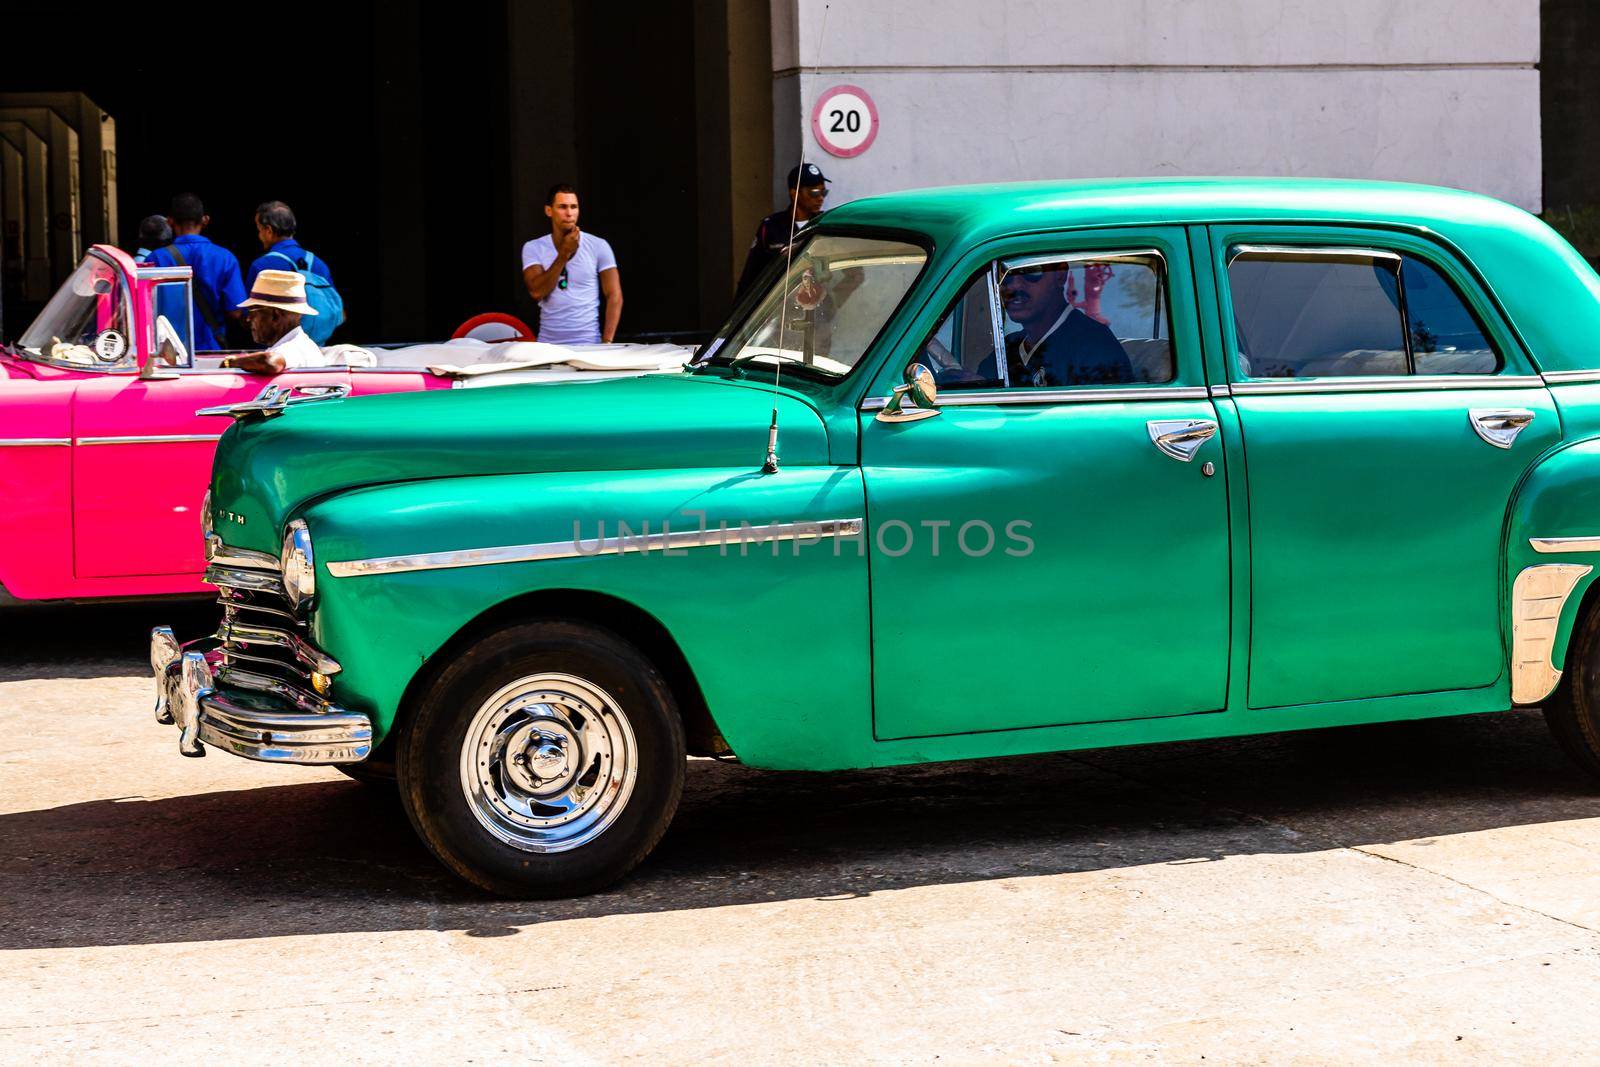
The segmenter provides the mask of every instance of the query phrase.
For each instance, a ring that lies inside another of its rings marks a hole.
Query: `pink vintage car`
[[[186,267],[142,267],[117,248],[96,245],[19,339],[0,350],[0,586],[0,603],[210,593],[201,577],[204,565],[199,516],[216,442],[228,425],[226,407],[258,400],[270,386],[277,403],[322,395],[354,395],[670,370],[680,367],[688,351],[667,346],[610,346],[600,352],[521,342],[490,344],[472,340],[389,349],[340,346],[328,354],[342,365],[291,371],[272,377],[220,368],[220,355],[190,352],[192,328],[191,271]]]

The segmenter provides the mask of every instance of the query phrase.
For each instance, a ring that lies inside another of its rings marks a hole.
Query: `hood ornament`
[[[197,416],[217,416],[226,415],[240,420],[257,415],[268,418],[281,414],[288,405],[320,400],[340,399],[349,395],[351,386],[344,384],[302,384],[280,385],[267,385],[252,401],[203,408],[196,411]]]

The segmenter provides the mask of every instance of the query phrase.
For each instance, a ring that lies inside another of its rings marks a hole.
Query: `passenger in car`
[[[1005,336],[1010,386],[1041,387],[1128,383],[1135,381],[1131,361],[1110,328],[1080,309],[1071,306],[1067,297],[1068,270],[1060,268],[1012,270],[1002,279],[1001,294],[1007,317],[1022,328]],[[992,356],[980,370],[980,375],[993,376],[994,364]]]
[[[249,297],[238,305],[245,313],[255,343],[265,346],[265,351],[227,357],[222,360],[222,367],[236,367],[252,373],[275,374],[288,369],[327,366],[330,362],[323,350],[300,328],[302,316],[319,313],[306,302],[304,276],[294,271],[264,269],[257,275]]]

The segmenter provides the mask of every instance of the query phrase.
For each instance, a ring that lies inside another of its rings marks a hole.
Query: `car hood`
[[[827,463],[826,431],[816,410],[795,395],[753,383],[687,375],[652,375],[634,378],[405,393],[297,403],[273,418],[250,417],[233,425],[220,440],[211,483],[214,532],[228,545],[278,554],[285,523],[307,503],[345,489],[401,481],[472,475],[700,467],[759,468],[765,455],[767,433],[775,398],[782,428],[781,455],[787,464]]]

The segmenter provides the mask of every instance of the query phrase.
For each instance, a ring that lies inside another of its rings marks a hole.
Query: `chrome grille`
[[[295,615],[284,591],[278,570],[257,565],[264,553],[247,560],[218,553],[204,574],[207,581],[218,586],[223,618],[216,634],[223,666],[245,677],[269,680],[313,693],[312,672],[333,675],[340,666],[312,645],[305,623]],[[217,561],[219,557],[228,559],[227,565]]]

